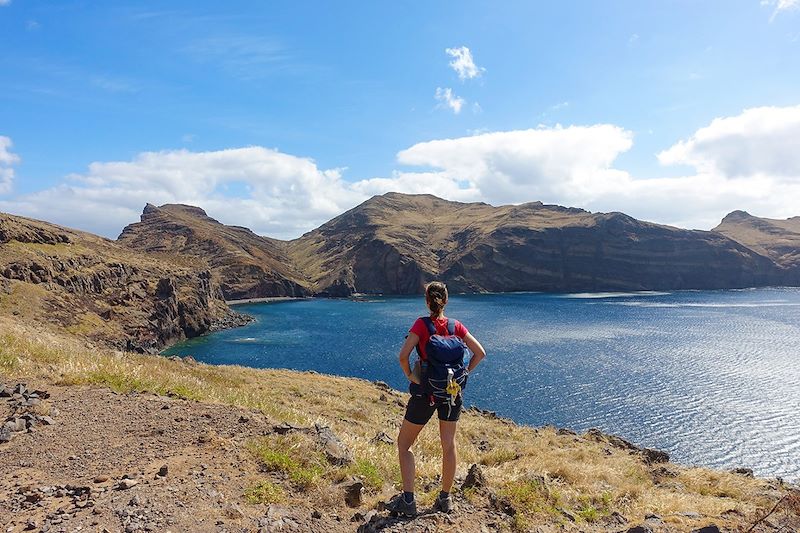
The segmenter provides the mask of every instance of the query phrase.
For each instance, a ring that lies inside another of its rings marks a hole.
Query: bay
[[[451,296],[446,315],[461,320],[486,348],[488,356],[471,377],[464,401],[525,424],[565,426],[581,432],[591,427],[623,436],[641,445],[667,450],[677,462],[721,468],[749,467],[762,476],[800,480],[800,288],[769,288],[748,290],[564,294],[514,293]],[[234,364],[260,368],[288,368],[385,381],[395,388],[406,389],[407,383],[397,363],[397,353],[413,320],[426,312],[422,296],[410,297],[373,297],[362,299],[319,299],[240,305],[235,308],[256,318],[250,325],[193,339],[165,350],[165,355],[189,355],[210,364]]]

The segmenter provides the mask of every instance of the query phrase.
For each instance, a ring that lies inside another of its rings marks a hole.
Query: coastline
[[[681,291],[673,296],[659,296],[660,302],[650,303],[651,292],[639,292],[635,298],[641,305],[618,304],[612,301],[602,305],[590,301],[586,303],[563,300],[539,293],[514,299],[519,293],[507,294],[506,298],[487,298],[485,303],[493,310],[504,309],[511,305],[542,309],[538,316],[558,316],[546,310],[557,309],[561,310],[586,309],[586,328],[572,332],[562,329],[562,321],[555,318],[535,322],[547,335],[539,334],[538,343],[531,351],[531,361],[542,359],[546,361],[548,356],[542,346],[552,337],[553,346],[570,361],[579,361],[581,352],[603,345],[605,339],[614,337],[614,361],[627,361],[639,353],[639,341],[646,332],[628,327],[628,317],[635,318],[633,324],[642,324],[655,317],[670,316],[677,323],[694,316],[741,318],[745,320],[751,311],[747,308],[768,305],[768,309],[757,309],[762,317],[777,315],[792,316],[798,308],[800,295],[795,288],[771,288],[751,294],[752,290],[744,292],[706,291],[697,296],[693,291]],[[394,382],[395,374],[386,368],[384,355],[375,359],[376,363],[368,367],[350,362],[351,358],[342,355],[355,348],[346,344],[325,345],[330,356],[319,361],[306,354],[313,353],[296,347],[307,341],[290,339],[292,335],[282,332],[280,338],[273,332],[280,331],[298,317],[313,316],[314,324],[324,324],[328,317],[349,317],[368,331],[382,328],[388,322],[384,315],[385,309],[390,317],[410,315],[416,317],[417,301],[401,297],[396,300],[386,296],[382,304],[359,305],[350,299],[316,298],[295,308],[253,305],[249,308],[234,308],[240,312],[246,312],[263,319],[264,325],[251,325],[247,329],[232,331],[219,337],[223,349],[207,348],[218,343],[212,336],[210,344],[203,341],[195,345],[170,351],[181,355],[190,354],[209,362],[238,361],[246,365],[292,368],[313,368],[319,371],[338,375],[362,377],[386,381],[403,390],[402,385]],[[746,452],[747,448],[743,446],[732,461],[718,463],[719,454],[702,442],[690,443],[676,447],[665,445],[663,439],[653,440],[653,434],[632,417],[621,417],[612,424],[597,426],[604,430],[627,437],[633,442],[655,447],[661,446],[675,453],[677,458],[706,465],[724,468],[750,467],[764,475],[774,475],[800,482],[796,468],[780,468],[774,471],[764,466],[762,459]],[[575,422],[583,419],[568,407],[559,408],[556,400],[531,400],[531,404],[540,408],[506,406],[505,401],[497,403],[478,389],[469,394],[470,401],[482,408],[495,410],[519,422],[537,425],[557,422],[561,425],[583,430],[590,426]],[[675,361],[676,369],[681,367],[675,346],[682,331],[676,328],[673,333],[657,336],[651,347],[658,346],[666,361]],[[707,431],[703,426],[690,416],[681,415],[682,411],[691,412],[690,406],[676,404],[677,408],[662,408],[659,416],[679,424],[685,423],[699,431]],[[761,342],[762,355],[771,354],[780,359],[781,350],[795,351],[796,340],[773,344]],[[599,399],[610,394],[609,390],[624,390],[626,385],[607,385],[588,386]],[[470,310],[483,309],[483,298],[492,295],[478,295],[473,298],[465,298],[459,305]],[[578,381],[558,376],[555,372],[546,381],[560,383],[565,389]],[[477,312],[473,318],[476,332],[491,326],[492,319],[479,319]],[[753,438],[771,454],[778,454],[778,449],[769,447],[762,433]],[[703,341],[703,333],[699,330],[680,342],[694,343]],[[394,346],[390,341],[374,342],[382,355]],[[739,349],[719,349],[720,357],[732,359]],[[655,379],[662,371],[656,369],[645,377],[641,374],[637,379]],[[774,302],[779,299],[790,303],[795,307],[785,309]],[[595,324],[599,311],[604,309],[600,327]],[[524,331],[515,332],[513,338],[526,339]],[[670,425],[670,429],[663,431],[678,433],[678,425]],[[259,355],[246,355],[253,354],[272,354],[253,363]],[[225,351],[225,357],[214,356],[215,351]],[[769,409],[785,410],[774,403]],[[746,342],[746,334],[742,333],[740,341]],[[532,367],[539,368],[538,363],[531,362]],[[794,440],[796,436],[787,435],[787,439]],[[553,416],[541,415],[542,410]],[[245,355],[234,357],[233,352]],[[722,379],[717,376],[703,379]],[[576,344],[570,348],[568,340]],[[570,320],[571,327],[578,327]],[[311,361],[302,364],[297,361]],[[335,363],[328,362],[341,359]]]
[[[232,300],[225,300],[225,304],[229,306],[256,303],[273,303],[290,301],[311,299],[311,297],[261,297],[259,298],[252,298]]]

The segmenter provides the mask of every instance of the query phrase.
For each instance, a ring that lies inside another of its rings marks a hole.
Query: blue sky
[[[496,204],[539,200],[604,211],[621,210],[646,220],[709,229],[728,211],[741,207],[763,216],[786,217],[800,213],[800,0],[513,2],[93,2],[0,0],[0,175],[0,209],[115,236],[125,223],[135,221],[145,201],[195,203],[220,220],[279,237],[294,237],[372,195],[390,190],[434,193],[456,200],[481,200]],[[469,53],[474,69],[459,76],[449,50]]]

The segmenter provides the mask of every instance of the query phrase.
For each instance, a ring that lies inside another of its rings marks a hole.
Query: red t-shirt
[[[422,355],[423,359],[427,359],[427,355],[425,351],[425,346],[430,336],[430,334],[423,318],[418,318],[414,323],[409,331],[415,334],[419,337],[419,348]],[[442,318],[433,319],[437,334],[444,335],[448,334],[447,328],[448,318],[443,316]],[[467,336],[468,332],[467,328],[457,320],[454,320],[454,329],[455,335],[463,339]]]

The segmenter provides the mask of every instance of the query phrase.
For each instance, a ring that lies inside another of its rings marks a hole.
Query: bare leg
[[[453,483],[456,469],[457,457],[455,442],[455,437],[457,426],[457,422],[443,421],[440,420],[440,437],[442,448],[442,491],[450,493]]]
[[[415,462],[413,453],[410,449],[420,432],[424,427],[424,425],[415,424],[404,419],[397,439],[397,443],[402,481],[404,491],[413,492],[415,479]]]

